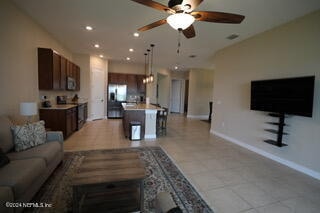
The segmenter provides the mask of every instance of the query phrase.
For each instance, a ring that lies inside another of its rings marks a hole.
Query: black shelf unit
[[[278,130],[272,129],[265,129],[265,131],[270,132],[276,134],[277,134],[277,140],[273,140],[269,139],[263,141],[266,142],[266,143],[280,147],[287,146],[287,144],[282,143],[283,135],[288,135],[288,133],[285,133],[283,130],[283,129],[286,124],[285,123],[285,114],[283,113],[269,113],[268,115],[272,117],[278,117],[279,119],[279,121],[277,122],[265,122],[272,125],[278,126]]]

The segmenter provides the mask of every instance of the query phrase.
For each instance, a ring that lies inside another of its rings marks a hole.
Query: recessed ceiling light
[[[96,48],[100,48],[100,45],[99,44],[95,44],[94,47]]]
[[[101,54],[101,55],[98,56],[101,58],[105,57]]]
[[[127,57],[126,59],[127,61],[131,60],[130,57]]]
[[[134,35],[134,37],[139,37],[139,33],[136,32],[132,35]]]
[[[85,26],[86,30],[91,31],[94,29],[90,26],[86,26],[86,28]]]
[[[178,68],[178,66],[175,66],[174,69],[177,70]]]
[[[132,52],[135,50],[131,48],[130,47],[129,51]]]

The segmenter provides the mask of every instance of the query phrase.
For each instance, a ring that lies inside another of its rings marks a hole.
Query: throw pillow
[[[11,127],[13,134],[15,149],[17,152],[25,150],[41,144],[45,143],[46,139],[46,135],[45,126],[44,127],[45,122],[43,121],[33,123],[29,124],[29,123],[22,126],[15,126]]]
[[[0,168],[4,166],[10,162],[9,158],[8,158],[4,152],[3,152],[1,148],[0,149]]]

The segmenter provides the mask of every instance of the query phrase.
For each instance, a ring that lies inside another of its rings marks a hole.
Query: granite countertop
[[[122,103],[122,105],[125,111],[126,110],[164,110],[160,107],[159,107],[149,104],[143,104],[127,103]]]
[[[44,109],[55,110],[64,110],[69,109],[75,107],[77,107],[77,104],[63,104],[59,105],[53,105],[50,107],[40,107],[40,109]]]

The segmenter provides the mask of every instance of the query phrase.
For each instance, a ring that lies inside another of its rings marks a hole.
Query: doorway
[[[105,118],[104,117],[104,106],[105,102],[104,97],[104,88],[105,74],[103,70],[97,68],[93,68],[92,70],[91,77],[91,111],[90,116],[92,120],[101,119]]]
[[[174,113],[183,113],[182,106],[182,90],[182,80],[172,80],[171,95],[171,107],[170,111]]]

